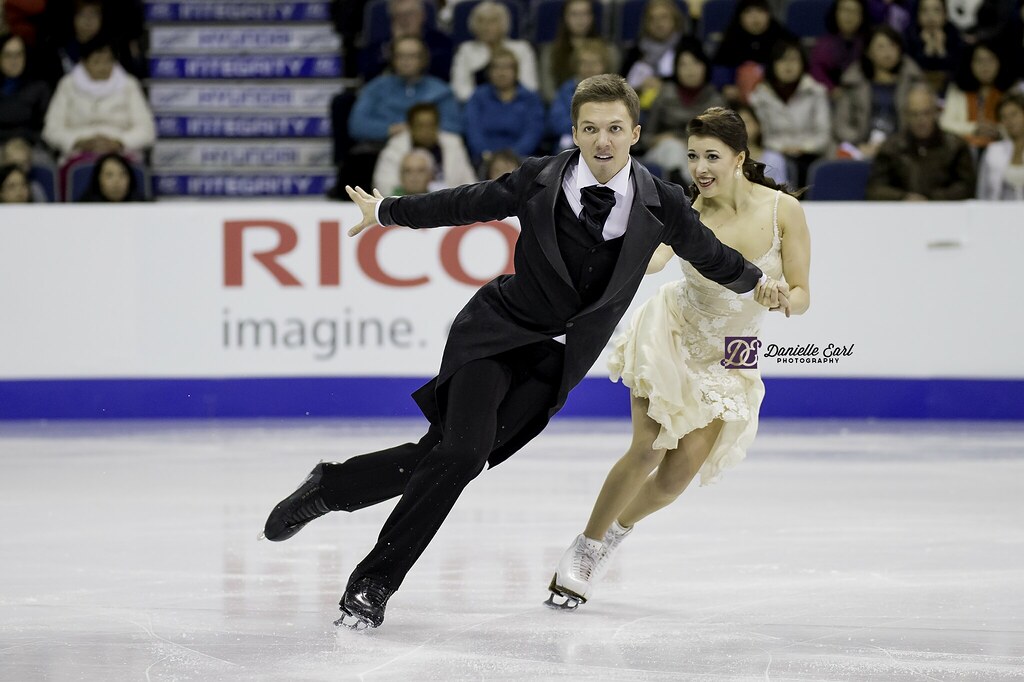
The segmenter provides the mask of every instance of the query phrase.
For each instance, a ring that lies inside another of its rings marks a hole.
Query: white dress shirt
[[[579,216],[583,209],[582,198],[582,189],[591,186],[606,186],[614,191],[616,201],[604,224],[602,235],[605,241],[621,236],[625,233],[634,195],[634,189],[631,177],[631,163],[629,162],[605,184],[599,182],[580,155],[576,165],[570,165],[563,178],[562,189],[575,215]]]

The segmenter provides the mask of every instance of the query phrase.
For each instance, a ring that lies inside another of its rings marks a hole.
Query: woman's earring
[[[739,178],[741,174],[741,170],[740,167],[737,167],[735,171],[735,174],[736,178]]]

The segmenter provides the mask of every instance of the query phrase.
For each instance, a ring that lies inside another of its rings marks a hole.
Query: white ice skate
[[[628,534],[632,532],[633,526],[626,528],[622,527],[616,519],[606,532],[603,539],[604,550],[593,573],[592,582],[596,582],[603,578],[609,566],[613,554],[618,547]]]
[[[592,581],[597,567],[605,551],[604,543],[590,539],[581,533],[569,548],[563,553],[549,587],[551,594],[545,604],[551,608],[571,610],[586,602],[592,591]],[[563,601],[554,601],[559,596]]]

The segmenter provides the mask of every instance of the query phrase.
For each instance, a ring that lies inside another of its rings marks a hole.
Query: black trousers
[[[563,361],[563,346],[551,341],[468,363],[454,373],[447,387],[447,405],[443,427],[432,426],[419,441],[351,458],[343,463],[327,467],[322,482],[322,496],[333,510],[354,511],[401,495],[401,499],[381,529],[377,544],[350,576],[349,585],[366,576],[396,590],[443,523],[465,486],[485,468],[490,453],[555,402]]]

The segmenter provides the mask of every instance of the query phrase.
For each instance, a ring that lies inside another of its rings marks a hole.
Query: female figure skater
[[[628,332],[616,341],[610,366],[613,381],[619,378],[631,389],[632,444],[608,474],[584,531],[563,554],[549,588],[548,606],[572,609],[586,601],[614,551],[639,520],[675,501],[699,471],[702,486],[715,481],[724,469],[737,465],[755,436],[764,387],[757,369],[727,369],[722,358],[729,354],[724,337],[757,337],[765,301],[771,300],[776,278],[786,277],[792,314],[801,314],[809,308],[809,235],[804,213],[797,199],[764,175],[764,165],[750,158],[745,125],[737,112],[713,106],[688,124],[688,167],[695,184],[690,189],[694,209],[722,242],[735,248],[771,278],[769,286],[758,285],[753,298],[743,298],[710,282],[683,261],[684,279],[667,284],[635,314]],[[653,256],[647,273],[660,271],[673,255],[664,245]]]

